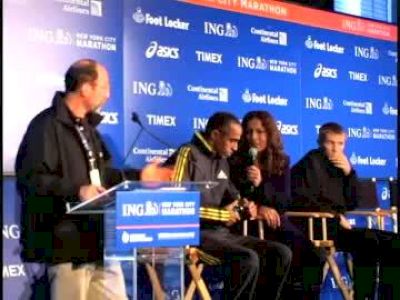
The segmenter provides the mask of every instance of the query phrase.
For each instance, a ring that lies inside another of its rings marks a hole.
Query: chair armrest
[[[390,209],[385,209],[377,208],[374,210],[368,210],[358,209],[351,211],[346,212],[346,214],[357,215],[365,216],[368,217],[368,228],[372,228],[371,217],[376,217],[378,221],[378,228],[382,230],[384,229],[384,218],[386,217],[390,217],[394,220],[396,220],[397,214],[397,207],[393,207]]]
[[[334,218],[335,216],[334,214],[325,212],[304,212],[292,211],[288,211],[284,213],[284,214],[289,217],[301,217],[310,218],[308,217],[315,218]]]
[[[309,239],[313,242],[315,246],[320,247],[326,247],[329,240],[328,241],[327,219],[331,219],[335,218],[335,215],[331,213],[325,212],[310,212],[292,211],[288,211],[284,213],[287,217],[306,218],[308,219],[308,235]],[[321,219],[322,223],[322,240],[315,240],[314,237],[314,219]]]
[[[217,265],[221,264],[221,260],[220,259],[209,254],[208,254],[202,250],[199,249],[199,248],[187,246],[185,250],[187,259],[188,259],[189,264],[192,263],[203,262],[208,265]]]
[[[397,213],[397,207],[394,206],[389,209],[385,209],[377,208],[374,210],[356,209],[351,211],[347,211],[346,213],[358,215],[371,216],[376,216],[376,217],[380,216],[384,217],[386,216],[390,216],[395,213]]]
[[[375,210],[363,210],[355,209],[357,210],[347,211],[346,214],[357,215],[366,216],[377,217],[381,215],[383,213],[379,213]]]

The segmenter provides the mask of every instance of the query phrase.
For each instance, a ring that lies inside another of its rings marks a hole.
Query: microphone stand
[[[124,159],[122,163],[122,167],[121,172],[122,181],[128,181],[127,177],[124,170],[124,166],[128,158],[131,154],[131,152],[134,146],[138,140],[140,136],[143,131],[144,128],[141,126],[140,125],[140,129],[135,138],[132,142],[129,148],[129,150]]]
[[[133,112],[131,116],[131,121],[138,124],[140,126],[141,130],[143,130],[154,139],[160,143],[170,148],[173,148],[170,144],[161,139],[157,136],[154,134],[143,125],[140,119],[138,114],[135,112]]]
[[[166,142],[162,140],[154,134],[141,124],[139,124],[142,130],[143,130],[148,134],[154,139],[160,143],[170,148],[174,148],[171,145]]]

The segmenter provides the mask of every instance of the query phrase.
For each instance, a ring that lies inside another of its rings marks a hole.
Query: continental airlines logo
[[[240,68],[244,68],[258,70],[268,70],[269,66],[268,65],[268,60],[259,56],[253,57],[238,56],[237,59],[237,66]]]
[[[345,50],[345,48],[344,47],[337,44],[332,44],[328,42],[323,41],[319,41],[315,39],[314,39],[310,36],[309,35],[305,41],[305,47],[308,49],[312,50],[316,50],[334,53],[339,54],[344,54]]]
[[[326,96],[322,96],[324,97],[306,97],[305,100],[305,106],[307,109],[322,110],[333,110],[334,106],[333,100],[330,98]]]
[[[229,92],[228,88],[224,87],[207,87],[199,85],[193,85],[189,84],[188,86],[187,84],[187,91],[192,93],[196,93],[198,96],[198,100],[212,101],[219,102],[228,102],[229,100]]]
[[[288,41],[287,32],[281,31],[273,31],[264,29],[260,29],[253,27],[251,27],[250,32],[251,34],[260,36],[260,42],[268,44],[284,46],[288,46]]]
[[[354,56],[356,57],[373,60],[378,60],[380,56],[379,51],[378,49],[372,46],[370,47],[366,47],[354,46]]]
[[[319,78],[324,78],[337,79],[338,77],[338,70],[334,68],[327,67],[322,65],[322,63],[318,63],[315,69],[313,74],[314,78],[318,79]]]
[[[261,104],[270,105],[283,106],[287,106],[288,104],[288,99],[283,97],[279,95],[273,96],[269,94],[264,94],[252,92],[251,93],[249,89],[246,89],[242,94],[242,99],[244,103],[250,103]]]
[[[170,83],[169,83],[165,81],[161,80],[157,82],[137,81],[133,81],[132,90],[133,94],[138,95],[158,96],[159,97],[172,97],[173,95],[173,89]]]
[[[222,64],[223,62],[223,57],[222,53],[206,52],[207,51],[196,50],[195,52],[197,60],[197,61],[202,62],[216,64]]]
[[[283,135],[291,135],[295,136],[299,135],[299,129],[297,124],[285,124],[281,121],[279,119],[276,123],[278,128]]]
[[[398,115],[398,111],[397,108],[394,107],[390,105],[386,102],[385,102],[382,108],[382,111],[384,115],[396,116]]]
[[[229,22],[222,24],[224,23],[219,23],[207,22],[208,21],[204,22],[204,33],[208,35],[214,35],[222,37],[235,38],[239,37],[238,27],[233,24]]]
[[[103,0],[54,0],[59,3],[63,3],[63,7],[62,10],[66,12],[77,14],[85,15],[89,15],[98,17],[102,17],[103,13]]]
[[[383,167],[387,165],[387,159],[384,159],[380,157],[365,156],[361,156],[357,154],[354,152],[352,152],[352,154],[350,157],[350,161],[352,165],[372,166],[378,166]]]
[[[135,155],[140,155],[145,156],[145,161],[148,162],[152,161],[155,158],[162,158],[163,161],[165,161],[167,157],[171,156],[175,151],[175,149],[171,148],[156,149],[148,148],[144,148],[134,147],[131,152]]]
[[[344,107],[349,107],[351,113],[359,114],[372,115],[373,113],[373,103],[368,101],[359,101],[347,100],[343,100],[343,102],[342,103]]]
[[[148,47],[145,52],[145,57],[149,59],[155,57],[163,58],[168,59],[179,59],[180,55],[180,49],[176,47],[161,45],[156,41],[151,41]]]
[[[143,13],[141,8],[137,7],[135,11],[132,15],[132,18],[136,23],[149,25],[154,26],[158,26],[162,27],[169,28],[186,31],[189,30],[190,23],[188,22],[182,21],[181,19],[177,18],[173,19],[168,17],[169,16],[161,15],[152,15],[149,13]]]

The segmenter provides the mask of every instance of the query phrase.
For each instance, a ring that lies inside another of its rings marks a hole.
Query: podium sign
[[[104,222],[104,261],[120,261],[123,268],[127,289],[133,300],[148,299],[149,294],[148,285],[148,277],[141,273],[144,268],[138,268],[139,264],[143,265],[152,278],[152,283],[157,285],[158,296],[162,298],[162,294],[175,297],[174,299],[184,299],[184,268],[185,258],[184,245],[199,245],[199,223],[200,197],[201,193],[206,193],[219,184],[213,181],[195,182],[150,182],[124,181],[110,188],[104,192],[84,202],[66,204],[67,214],[78,215],[102,214]],[[156,274],[156,270],[162,270],[162,275]],[[161,279],[161,284],[154,283]]]
[[[133,248],[152,247],[178,247],[188,245],[199,245],[199,211],[200,193],[196,191],[176,190],[166,188],[167,189],[151,190],[139,189],[131,191],[117,191],[116,196],[116,221],[115,226],[116,250],[128,250]]]

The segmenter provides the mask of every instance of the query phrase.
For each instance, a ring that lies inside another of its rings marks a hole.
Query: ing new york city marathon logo
[[[222,37],[235,38],[239,37],[239,32],[237,26],[229,22],[224,23],[218,23],[210,22],[206,21],[205,23],[204,21],[204,33],[208,35],[214,35]]]
[[[238,56],[237,59],[237,65],[239,68],[243,68],[259,70],[267,70],[269,69],[269,65],[268,60],[260,56],[252,57]]]
[[[173,95],[173,90],[172,86],[169,82],[162,80],[157,81],[159,82],[136,81],[133,81],[132,88],[132,90],[133,94],[138,95],[159,96],[160,97],[172,97]]]

